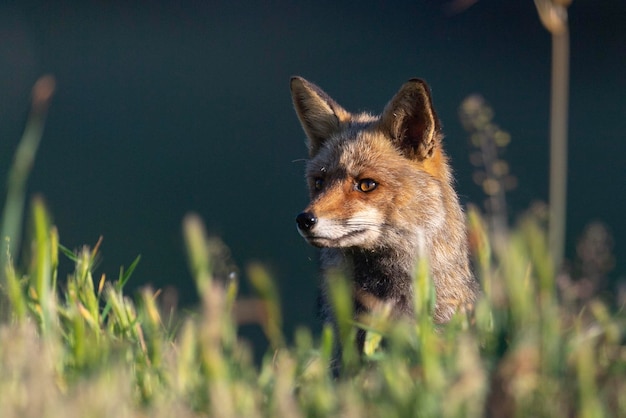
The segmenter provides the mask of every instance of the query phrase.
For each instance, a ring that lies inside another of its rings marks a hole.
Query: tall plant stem
[[[565,239],[567,186],[567,145],[569,66],[569,35],[567,9],[572,0],[534,0],[541,21],[544,26],[552,35],[552,64],[551,87],[550,136],[550,187],[549,194],[550,218],[548,236],[550,250],[556,271],[562,267],[564,255]]]
[[[569,55],[569,32],[566,23],[564,29],[558,33],[552,33],[552,59],[550,141],[550,184],[549,197],[550,207],[549,244],[555,267],[557,271],[562,265],[564,254],[567,190],[567,146],[568,134],[567,130],[568,120]]]

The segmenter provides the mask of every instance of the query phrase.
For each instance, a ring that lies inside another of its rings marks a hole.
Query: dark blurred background
[[[182,306],[193,306],[197,298],[186,264],[180,224],[185,213],[195,210],[206,221],[209,231],[223,238],[241,270],[253,259],[268,265],[279,284],[288,332],[300,324],[315,324],[317,273],[316,253],[296,233],[294,217],[307,203],[302,160],[306,155],[304,136],[293,112],[288,87],[289,76],[297,73],[317,83],[348,109],[379,112],[406,79],[417,76],[428,80],[446,133],[446,146],[456,172],[457,187],[464,203],[483,201],[482,190],[472,182],[471,148],[457,116],[459,105],[468,94],[480,92],[494,108],[497,123],[513,136],[505,156],[519,185],[507,196],[513,218],[536,200],[547,200],[549,99],[551,37],[540,23],[532,0],[479,1],[467,9],[452,14],[449,1],[274,2],[195,1],[146,1],[3,1],[0,9],[0,175],[3,180],[26,119],[31,86],[42,74],[53,74],[58,82],[45,133],[30,182],[30,191],[44,194],[66,247],[94,244],[103,234],[103,259],[98,269],[112,279],[140,253],[143,257],[130,285],[176,286]],[[590,220],[604,221],[615,236],[617,264],[612,276],[617,281],[626,271],[626,169],[626,1],[574,0],[569,10],[571,38],[570,136],[567,256],[574,257],[576,239]]]

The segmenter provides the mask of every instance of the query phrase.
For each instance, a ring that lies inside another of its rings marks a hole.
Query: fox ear
[[[350,113],[337,104],[333,99],[316,85],[300,77],[295,76],[291,78],[291,94],[295,110],[308,139],[309,155],[313,156],[317,153],[327,139],[335,133],[339,132],[342,122],[347,122],[350,118]]]
[[[422,79],[412,79],[405,83],[387,105],[382,114],[380,123],[381,129],[387,133],[407,157],[415,159],[422,160],[432,157],[435,150],[440,144],[442,136],[440,132],[440,125],[433,106],[428,86]]]

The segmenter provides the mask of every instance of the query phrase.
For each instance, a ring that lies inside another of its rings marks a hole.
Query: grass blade
[[[8,174],[7,195],[2,217],[2,222],[0,230],[0,286],[4,287],[6,283],[6,273],[5,269],[8,262],[8,248],[12,248],[13,257],[17,258],[21,243],[21,232],[25,201],[26,185],[43,132],[48,106],[55,89],[55,79],[48,75],[40,78],[35,84],[32,90],[32,102],[31,109],[24,132],[17,149],[12,166]]]

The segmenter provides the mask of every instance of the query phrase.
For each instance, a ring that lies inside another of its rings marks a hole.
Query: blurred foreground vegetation
[[[176,321],[160,309],[159,292],[144,288],[134,300],[122,292],[136,262],[114,280],[93,275],[98,246],[71,251],[62,247],[41,199],[37,198],[32,203],[32,245],[25,272],[16,271],[9,253],[3,303],[8,305],[0,330],[0,417],[123,416],[243,416],[345,416],[360,417],[459,416],[626,416],[626,372],[625,319],[622,311],[613,314],[606,304],[594,298],[582,304],[574,294],[559,294],[546,246],[545,231],[537,217],[527,216],[498,249],[491,247],[484,221],[474,209],[469,214],[470,236],[476,257],[476,269],[484,291],[472,319],[460,315],[446,326],[436,327],[427,315],[432,304],[430,284],[423,265],[416,270],[416,320],[390,324],[382,311],[362,320],[369,330],[368,353],[362,358],[349,349],[353,328],[348,288],[339,277],[334,290],[340,337],[346,339],[341,369],[337,378],[332,373],[333,334],[327,327],[320,337],[303,328],[297,331],[293,344],[284,344],[276,289],[264,269],[256,265],[248,269],[248,276],[258,291],[259,299],[237,302],[237,281],[217,279],[212,273],[218,261],[211,256],[220,252],[219,240],[206,238],[201,221],[192,214],[185,219],[184,232],[192,271],[202,303],[197,313],[179,316]],[[271,345],[261,364],[254,364],[251,348],[237,337],[237,317],[243,309],[263,327]],[[76,269],[65,281],[57,278],[58,257],[71,257]]]

